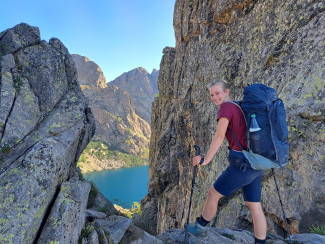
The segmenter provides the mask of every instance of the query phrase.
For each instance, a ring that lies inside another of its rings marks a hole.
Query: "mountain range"
[[[159,72],[154,69],[150,75],[143,67],[136,68],[123,74],[112,81],[107,83],[101,68],[96,63],[81,55],[73,54],[72,57],[76,65],[79,80],[81,88],[88,100],[96,121],[96,132],[92,140],[93,141],[101,142],[107,146],[109,150],[113,150],[138,157],[147,162],[148,162],[149,143],[151,132],[150,125],[152,101],[158,92],[157,85],[157,79]],[[81,166],[82,169],[90,163],[97,164],[92,168],[97,170],[120,167],[126,165],[122,159],[105,157],[100,158],[87,154],[84,161],[89,163]]]

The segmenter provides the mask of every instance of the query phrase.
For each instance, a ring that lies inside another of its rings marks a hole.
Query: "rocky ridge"
[[[193,145],[198,144],[205,154],[216,128],[217,108],[209,101],[208,88],[213,79],[226,79],[230,84],[234,100],[240,100],[243,88],[250,83],[263,83],[276,89],[286,108],[288,120],[290,151],[290,162],[286,168],[275,171],[289,224],[291,234],[308,232],[311,225],[324,225],[325,213],[324,163],[325,151],[325,54],[325,4],[322,0],[268,1],[246,1],[176,0],[174,15],[174,26],[176,38],[176,48],[165,47],[158,80],[159,98],[155,98],[152,114],[152,133],[150,145],[150,178],[147,195],[141,203],[143,214],[139,224],[150,233],[160,233],[171,228],[182,228],[187,218],[193,169],[190,162],[195,153]],[[210,165],[200,168],[194,191],[191,220],[200,215],[208,188],[227,165],[227,147],[226,142]],[[252,231],[252,219],[240,193],[222,200],[213,226],[246,229]],[[263,179],[262,205],[267,218],[268,232],[285,235],[285,224],[271,173],[267,171]]]
[[[39,29],[23,23],[0,33],[0,61],[1,73],[0,80],[1,84],[0,103],[0,195],[0,243],[41,243],[55,241],[62,243],[76,243],[78,239],[85,221],[85,211],[90,187],[88,183],[80,181],[75,167],[79,156],[90,140],[95,131],[95,122],[90,109],[77,81],[77,73],[72,59],[66,47],[56,38],[52,38],[49,42],[41,41]]]

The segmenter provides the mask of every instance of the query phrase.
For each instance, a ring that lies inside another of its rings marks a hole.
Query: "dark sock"
[[[210,221],[205,220],[202,215],[196,219],[197,221],[200,225],[205,227]]]
[[[263,240],[259,239],[258,240],[255,236],[255,244],[265,244],[266,243],[266,239]]]

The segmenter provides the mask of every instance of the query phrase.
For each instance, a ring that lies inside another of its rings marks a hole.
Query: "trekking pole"
[[[187,220],[187,224],[189,223],[190,211],[192,202],[192,198],[195,182],[196,175],[197,171],[197,166],[194,166],[193,174],[192,183],[190,198],[189,208]],[[199,156],[200,154],[200,148],[196,145],[194,145],[195,151],[196,149],[196,154],[194,155]]]
[[[281,199],[279,190],[276,178],[274,173],[274,169],[272,167],[272,173],[275,183],[278,194],[279,200],[280,200],[280,204],[282,209],[283,215],[285,221],[286,227],[288,234],[290,242],[288,243],[292,243],[291,236],[290,237],[290,232],[289,228],[288,223],[284,209],[283,204]]]
[[[195,180],[197,172],[197,166],[198,165],[194,166],[193,173],[192,184],[191,189],[190,200],[188,212],[187,221],[187,225],[189,224],[190,210],[191,210],[192,198],[195,182]],[[194,145],[195,151],[196,151],[195,155],[198,156],[200,155],[200,147],[196,145]],[[188,234],[187,230],[185,227],[186,231],[185,238],[185,243],[187,242],[187,238]]]

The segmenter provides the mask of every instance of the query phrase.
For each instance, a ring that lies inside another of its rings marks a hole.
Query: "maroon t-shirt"
[[[240,143],[245,150],[247,149],[246,142],[245,138],[244,138],[246,130],[246,124],[245,119],[242,112],[238,106],[230,102],[224,102],[220,107],[218,114],[217,121],[221,118],[226,118],[230,121],[229,122],[228,128],[230,128],[233,132]],[[226,134],[226,138],[231,149],[239,151],[242,151],[234,138],[229,130],[227,129]]]

